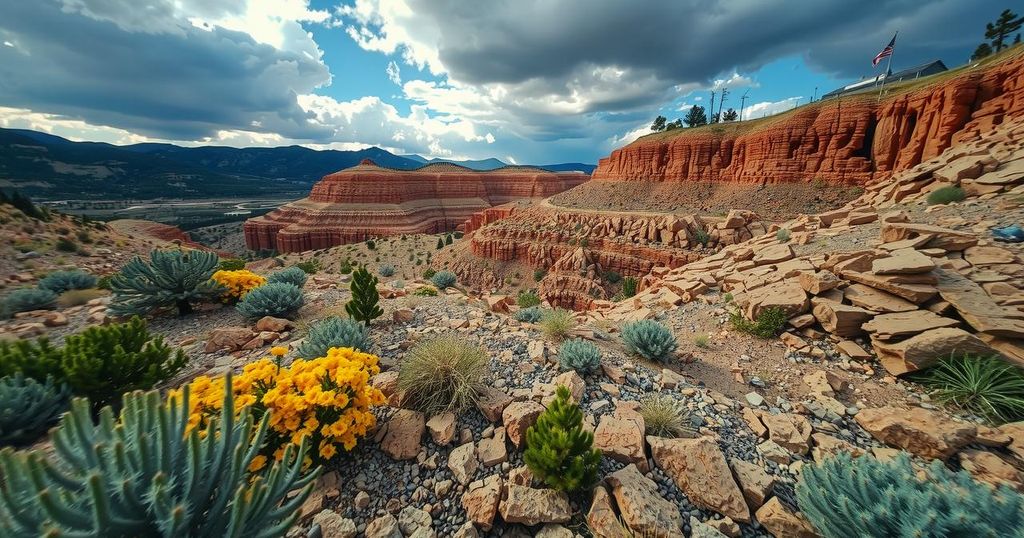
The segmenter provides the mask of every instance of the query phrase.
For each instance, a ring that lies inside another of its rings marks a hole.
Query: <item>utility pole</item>
[[[711,99],[709,113],[708,123],[714,123],[714,113],[715,95],[716,91],[711,91]]]
[[[743,122],[743,111],[745,103],[746,98],[747,100],[747,95],[749,92],[749,88],[741,97],[741,108],[739,116],[739,120]]]
[[[724,103],[729,92],[726,87],[722,87],[721,94],[719,106],[719,113],[717,117],[720,119],[721,117],[722,111],[724,107]]]
[[[818,88],[819,87],[815,86],[811,101],[813,103],[816,97],[817,92]]]

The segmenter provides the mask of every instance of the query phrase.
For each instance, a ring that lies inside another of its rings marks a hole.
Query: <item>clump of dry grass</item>
[[[677,400],[670,395],[657,393],[642,399],[638,410],[645,422],[645,431],[647,435],[670,438],[685,437],[693,437],[697,434],[691,425],[689,411]]]
[[[69,290],[61,294],[58,298],[57,303],[62,308],[66,308],[83,305],[94,299],[104,296],[109,293],[105,290],[92,288],[90,289],[85,289]]]
[[[564,309],[556,308],[557,309],[548,310],[543,313],[538,323],[543,334],[549,338],[559,340],[563,339],[568,335],[570,331],[576,327],[576,320],[572,313]]]
[[[398,387],[405,396],[404,404],[429,414],[448,412],[460,413],[474,403],[482,383],[482,378],[489,368],[489,358],[483,349],[451,336],[444,336],[415,345],[407,354],[399,370]]]

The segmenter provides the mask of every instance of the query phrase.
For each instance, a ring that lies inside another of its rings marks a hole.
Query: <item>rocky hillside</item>
[[[928,79],[896,86],[881,100],[869,93],[821,101],[769,119],[730,124],[718,124],[648,135],[602,159],[592,177],[597,180],[716,181],[739,183],[809,182],[816,180],[844,184],[863,184],[872,179],[882,179],[937,156],[954,145],[1024,113],[1024,54],[1016,54]]]

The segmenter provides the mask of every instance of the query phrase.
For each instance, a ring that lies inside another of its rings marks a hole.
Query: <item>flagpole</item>
[[[895,49],[895,40],[898,35],[898,30],[893,39],[893,45],[892,50],[888,56],[886,69],[884,75],[886,76],[882,80],[878,97],[880,99],[883,93],[885,84],[887,80],[889,74],[891,70],[891,62],[894,55]]]

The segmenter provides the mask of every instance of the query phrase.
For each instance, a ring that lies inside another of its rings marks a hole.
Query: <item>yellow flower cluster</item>
[[[242,270],[219,270],[212,275],[211,279],[223,286],[226,290],[223,296],[225,302],[240,300],[250,291],[265,284],[266,278],[243,268]]]
[[[339,444],[347,452],[376,425],[376,419],[369,407],[386,403],[382,392],[369,384],[369,379],[379,372],[378,357],[349,348],[330,348],[326,357],[309,360],[297,359],[287,368],[278,367],[274,359],[266,358],[246,365],[242,373],[232,378],[235,411],[238,415],[244,407],[251,406],[257,420],[269,412],[270,431],[264,457],[255,459],[251,467],[255,471],[266,465],[268,455],[281,461],[287,443],[299,443],[307,436],[319,459],[328,460],[337,453]],[[226,378],[201,376],[190,382],[189,430],[203,428],[222,411]],[[177,399],[182,392],[179,388],[169,396]]]

